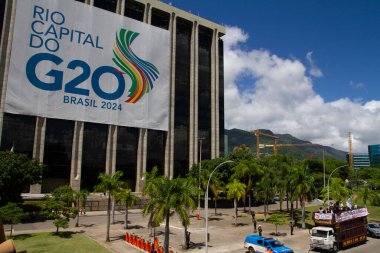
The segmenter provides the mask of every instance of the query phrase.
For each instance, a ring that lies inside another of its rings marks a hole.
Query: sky
[[[222,37],[224,41],[225,105],[225,129],[237,128],[246,130],[269,129],[276,133],[288,133],[298,138],[345,151],[348,151],[348,131],[353,135],[353,153],[368,152],[368,144],[380,144],[380,0],[236,0],[232,1],[220,0],[170,0],[165,2],[226,27],[226,35]]]

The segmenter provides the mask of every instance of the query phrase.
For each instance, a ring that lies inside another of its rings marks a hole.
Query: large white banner
[[[168,31],[72,0],[18,0],[17,5],[6,98],[5,111],[11,113],[92,122],[162,130],[168,130],[170,41],[170,35]]]

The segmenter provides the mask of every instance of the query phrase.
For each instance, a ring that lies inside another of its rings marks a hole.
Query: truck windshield
[[[270,243],[270,244],[273,248],[276,247],[281,247],[283,244],[281,242],[277,241],[272,241],[268,243]]]
[[[312,230],[312,236],[318,237],[327,238],[328,232],[329,231],[317,230]]]

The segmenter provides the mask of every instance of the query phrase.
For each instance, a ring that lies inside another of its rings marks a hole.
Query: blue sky
[[[297,137],[325,145],[333,144],[343,150],[347,150],[347,132],[352,131],[354,138],[354,152],[365,152],[368,144],[380,143],[380,1],[376,0],[309,0],[285,0],[281,1],[269,0],[237,0],[233,1],[211,0],[173,0],[164,2],[228,27],[225,39],[225,65],[226,127],[244,129],[267,128],[279,133],[289,133]],[[251,118],[246,115],[247,110],[251,112]],[[239,116],[242,111],[246,113]]]

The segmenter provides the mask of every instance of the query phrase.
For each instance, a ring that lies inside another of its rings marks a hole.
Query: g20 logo
[[[40,80],[36,74],[36,68],[39,63],[43,61],[49,61],[59,66],[64,61],[59,57],[49,53],[39,53],[32,56],[28,61],[26,67],[26,75],[31,84],[40,89],[50,91],[58,91],[63,89],[64,92],[79,95],[89,96],[90,90],[78,87],[82,83],[91,77],[91,86],[96,95],[105,100],[115,100],[119,98],[123,95],[125,88],[125,81],[123,75],[113,67],[109,66],[102,66],[95,69],[91,76],[91,68],[86,62],[79,60],[73,60],[68,63],[67,68],[73,70],[80,68],[83,72],[73,79],[64,84],[63,83],[63,76],[64,72],[59,70],[53,69],[46,73],[46,76],[53,77],[53,82],[48,83]],[[106,73],[111,74],[115,76],[118,82],[116,90],[112,92],[105,91],[101,88],[100,81],[101,76]]]
[[[63,78],[64,72],[54,69],[50,70],[46,75],[54,78],[53,82],[49,83],[43,82],[37,77],[36,70],[38,64],[43,61],[49,61],[58,66],[64,62],[60,57],[49,53],[39,53],[31,57],[28,61],[26,67],[26,75],[31,84],[40,89],[50,91],[58,91],[63,89],[64,92],[78,95],[89,96],[90,90],[78,87],[83,82],[91,77],[91,86],[96,95],[105,100],[115,100],[123,96],[125,88],[125,80],[123,75],[128,75],[131,81],[131,86],[129,90],[128,99],[124,102],[131,103],[135,103],[139,100],[154,87],[153,82],[158,78],[159,74],[158,68],[151,63],[140,58],[132,51],[131,46],[132,42],[138,37],[139,33],[122,29],[116,34],[115,44],[113,50],[113,61],[116,67],[106,66],[99,67],[92,72],[90,66],[85,62],[81,60],[73,60],[68,63],[66,67],[68,69],[74,70],[78,68],[82,70],[82,73],[63,85]],[[101,76],[106,73],[111,74],[115,76],[118,82],[116,90],[112,92],[105,91],[101,88],[100,81]]]

